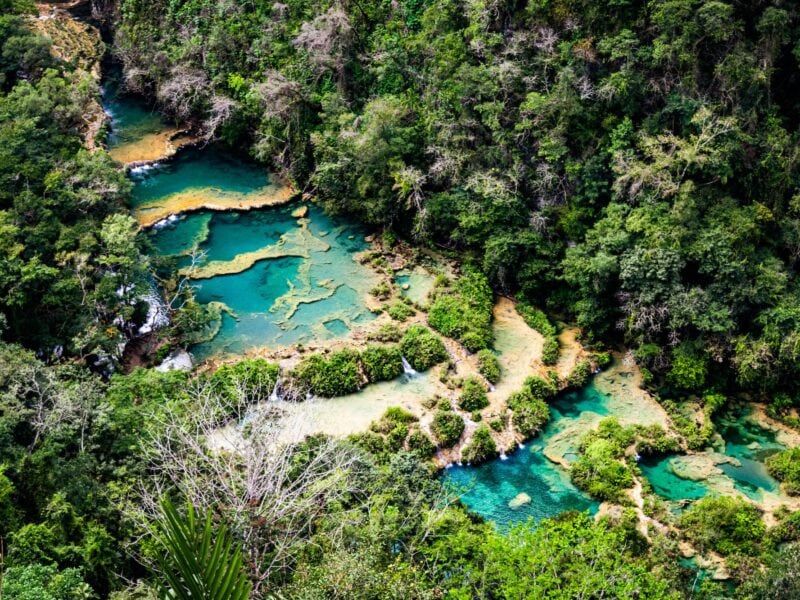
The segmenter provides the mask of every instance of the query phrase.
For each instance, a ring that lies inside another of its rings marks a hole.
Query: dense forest
[[[493,293],[514,297],[552,342],[547,316],[576,324],[593,351],[630,347],[650,389],[667,403],[701,398],[711,430],[691,433],[701,448],[713,434],[712,414],[736,396],[766,401],[771,416],[797,428],[800,366],[800,181],[797,103],[800,80],[800,4],[791,1],[637,0],[431,0],[367,1],[105,0],[90,7],[127,92],[143,96],[176,121],[279,172],[329,213],[348,215],[386,237],[456,258],[465,266],[459,285],[442,288],[428,318],[431,327],[472,351],[486,351]],[[274,420],[249,409],[272,395],[281,375],[276,364],[249,358],[213,370],[121,372],[121,353],[146,321],[152,282],[148,243],[128,209],[133,184],[102,147],[103,130],[87,145],[87,115],[100,97],[100,81],[75,62],[60,57],[34,26],[38,7],[26,0],[0,0],[0,592],[3,598],[26,600],[190,598],[464,599],[469,598],[799,598],[800,511],[767,525],[753,506],[738,498],[707,496],[682,514],[674,529],[641,532],[636,511],[618,492],[633,480],[622,464],[627,447],[675,450],[655,432],[626,429],[609,420],[583,441],[572,479],[594,498],[618,503],[620,510],[596,519],[577,511],[500,530],[455,500],[428,460],[434,443],[410,429],[411,416],[391,408],[368,434],[341,439],[319,435],[276,447]],[[400,345],[305,359],[291,375],[302,390],[333,396],[358,389],[358,372],[375,382],[396,377],[401,350],[421,369],[448,359],[440,339],[414,325],[379,339]],[[517,396],[516,426],[530,438],[540,430],[556,387],[533,379]],[[167,333],[173,346],[187,345],[207,320],[188,290]],[[700,577],[680,560],[683,542],[722,556],[731,578],[723,583]],[[243,448],[214,452],[206,444],[220,426],[246,419],[248,442]],[[797,449],[779,454],[768,466],[793,495],[800,487]],[[464,422],[439,409],[437,442],[463,432]],[[469,448],[476,463],[496,451],[483,423]],[[460,402],[469,411],[486,400],[478,383],[465,382]],[[489,352],[479,356],[487,381],[498,375]]]

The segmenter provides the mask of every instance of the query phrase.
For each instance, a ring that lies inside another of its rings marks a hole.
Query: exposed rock
[[[403,290],[409,290],[410,288],[410,284],[406,283],[405,283],[401,286]]]
[[[295,218],[305,218],[308,213],[308,206],[304,205],[299,207],[292,211],[291,216]]]
[[[528,504],[531,502],[531,498],[527,493],[521,492],[511,500],[508,503],[508,507],[513,510],[517,510],[523,506]]]
[[[193,360],[190,354],[184,350],[179,350],[174,352],[166,359],[162,363],[156,367],[156,370],[160,372],[167,372],[172,370],[189,371],[193,368]]]

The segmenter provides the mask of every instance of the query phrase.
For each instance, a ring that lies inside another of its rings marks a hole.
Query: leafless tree
[[[169,77],[160,84],[157,93],[158,100],[179,118],[186,119],[190,117],[196,105],[207,98],[209,94],[209,82],[204,72],[181,65],[171,68]]]
[[[318,76],[331,68],[341,80],[344,71],[344,67],[353,39],[353,30],[346,12],[341,6],[335,5],[312,21],[303,23],[299,33],[292,42],[295,46],[306,50],[312,63],[317,68]]]
[[[218,129],[230,119],[238,104],[232,99],[226,96],[218,94],[214,94],[211,99],[211,106],[203,126],[204,136],[209,140],[214,137]]]
[[[291,568],[298,542],[309,535],[313,523],[330,505],[347,496],[362,493],[353,474],[362,467],[361,454],[350,447],[325,438],[303,455],[301,468],[297,452],[307,414],[302,410],[293,410],[286,414],[275,408],[281,403],[266,401],[272,394],[271,383],[235,382],[233,394],[222,395],[208,383],[195,381],[188,391],[191,410],[170,409],[163,412],[153,430],[159,432],[148,441],[151,468],[154,476],[141,494],[141,511],[132,516],[147,519],[155,516],[161,495],[176,491],[200,510],[214,509],[229,526],[244,550],[254,586],[255,598],[269,591],[265,588],[273,575]],[[220,415],[227,415],[226,423],[221,421]]]

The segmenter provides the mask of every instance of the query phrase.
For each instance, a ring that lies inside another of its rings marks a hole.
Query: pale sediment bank
[[[240,254],[230,260],[212,261],[204,265],[187,267],[180,270],[179,274],[195,280],[212,278],[218,276],[240,273],[249,269],[258,262],[264,260],[288,257],[306,257],[307,253],[303,248],[286,247],[280,243],[251,252]]]
[[[300,219],[298,228],[282,235],[278,243],[250,252],[240,254],[229,260],[223,260],[211,261],[206,264],[187,267],[179,271],[180,275],[195,279],[208,279],[216,276],[240,273],[247,270],[259,261],[287,257],[309,258],[311,252],[327,252],[330,248],[329,244],[315,237],[308,228],[308,220]],[[311,287],[309,269],[311,264],[305,264],[301,273],[301,280],[304,280],[303,290],[310,293]],[[291,306],[291,300],[298,295],[291,290],[286,296],[279,298],[275,305],[286,303]],[[336,292],[325,281],[318,284],[327,289],[327,297]],[[297,302],[292,312],[296,310],[298,305],[303,302]],[[308,301],[315,301],[322,298],[316,298]]]
[[[157,162],[171,158],[183,147],[194,145],[200,142],[201,138],[190,134],[186,129],[171,127],[159,132],[146,134],[138,140],[120,144],[109,149],[109,155],[116,161],[121,163],[127,168],[132,168]]]
[[[149,203],[138,206],[135,211],[137,221],[142,228],[148,228],[169,217],[175,215],[202,210],[223,211],[247,211],[255,209],[281,205],[288,203],[296,192],[288,185],[268,185],[258,190],[247,193],[226,191],[215,188],[196,188],[173,194]]]

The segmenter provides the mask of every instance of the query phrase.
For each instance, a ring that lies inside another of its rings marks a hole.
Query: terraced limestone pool
[[[463,492],[461,499],[470,509],[495,522],[501,527],[531,518],[535,521],[556,516],[566,510],[574,510],[596,512],[599,504],[574,486],[566,469],[546,457],[545,452],[555,444],[557,453],[568,461],[576,456],[578,437],[569,434],[576,426],[596,422],[612,413],[605,402],[606,396],[593,384],[578,391],[562,395],[551,406],[551,419],[541,434],[503,459],[499,458],[478,466],[453,466],[445,471],[443,478],[444,482]],[[514,508],[515,503],[527,498],[523,494],[531,500]]]
[[[688,456],[670,456],[642,461],[640,467],[656,493],[669,501],[680,503],[685,500],[693,500],[712,494],[739,493],[757,502],[763,502],[767,496],[777,496],[780,492],[780,483],[769,475],[764,463],[767,457],[786,448],[777,440],[774,432],[764,428],[750,418],[750,408],[744,406],[734,408],[716,420],[717,429],[721,437],[714,447],[701,453]]]
[[[171,160],[134,168],[129,172],[135,184],[132,199],[134,213],[150,239],[156,255],[174,257],[177,270],[192,282],[198,302],[217,303],[224,308],[213,338],[190,349],[198,360],[225,354],[243,354],[254,347],[290,345],[294,343],[347,336],[355,326],[375,318],[366,305],[369,290],[377,283],[376,273],[356,260],[356,254],[367,249],[364,230],[346,221],[329,217],[314,206],[285,205],[292,191],[260,167],[214,146],[201,149],[185,149]],[[165,126],[133,100],[115,100],[110,106],[114,134],[109,141],[112,148],[133,144]]]
[[[296,205],[239,212],[215,212],[203,210],[168,220],[149,230],[148,234],[159,254],[176,256],[180,273],[192,279],[198,302],[218,302],[226,306],[219,331],[213,339],[191,349],[200,360],[218,354],[242,354],[252,347],[289,345],[293,343],[346,336],[353,327],[375,317],[364,303],[369,291],[378,281],[373,271],[356,260],[357,253],[366,250],[365,232],[354,225],[330,218],[314,206],[306,207],[305,217],[297,218]],[[255,167],[213,150],[188,151],[176,160],[155,169],[135,174],[134,206],[150,206],[173,194],[189,194],[196,189],[247,195],[269,187],[267,175]]]

